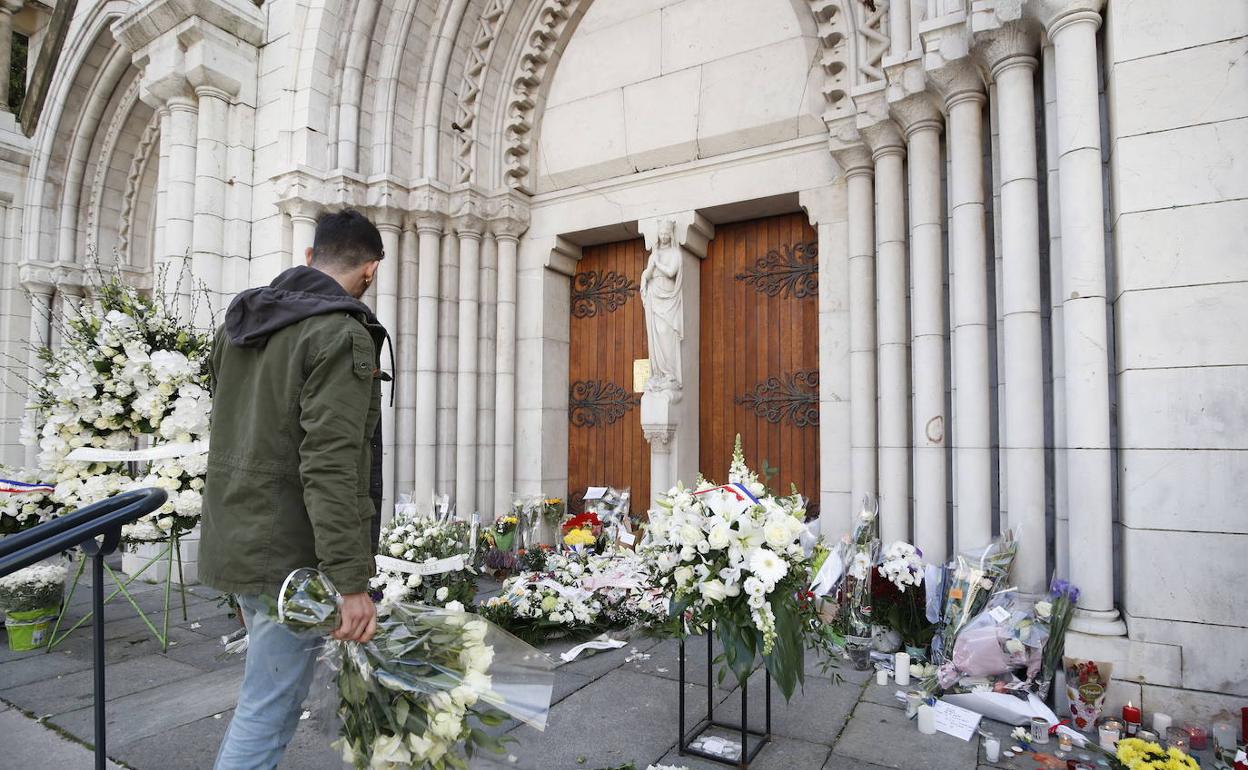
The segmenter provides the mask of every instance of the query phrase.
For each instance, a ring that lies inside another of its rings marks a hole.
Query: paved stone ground
[[[120,599],[107,607],[106,635],[109,756],[121,766],[145,770],[210,768],[236,701],[242,657],[221,658],[220,636],[238,627],[210,588],[190,587],[185,622],[175,599],[170,621],[171,648],[164,654],[133,610]],[[473,767],[482,770],[570,770],[615,767],[632,761],[641,770],[653,762],[706,770],[724,766],[678,754],[678,643],[637,638],[621,649],[578,659],[557,669],[555,703],[545,733],[522,725],[504,726],[515,742],[509,749],[515,760],[478,758]],[[865,674],[842,669],[839,683],[808,659],[806,686],[788,703],[773,695],[772,740],[751,766],[760,770],[874,770],[881,768],[924,770],[1030,770],[1038,764],[1024,756],[989,765],[977,741],[965,742],[946,735],[922,736],[893,697],[896,687],[879,687]],[[89,767],[93,723],[90,625],[84,625],[52,652],[0,652],[0,765],[11,767]],[[302,722],[281,767],[304,770],[341,769],[314,717]],[[689,641],[690,683],[686,683],[686,714],[691,724],[706,711],[705,641]],[[741,695],[733,682],[711,690],[717,717],[733,720],[740,716]],[[159,623],[162,587],[135,583],[137,602]],[[761,726],[764,706],[761,671],[748,684],[750,725]],[[78,618],[89,609],[89,592],[81,589],[71,604],[71,617]],[[1009,746],[1007,727],[985,724]],[[572,645],[554,642],[547,650],[555,655]]]

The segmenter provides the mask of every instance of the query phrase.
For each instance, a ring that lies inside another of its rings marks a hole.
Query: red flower
[[[562,530],[565,534],[573,529],[594,528],[601,526],[601,522],[597,515],[591,512],[586,512],[575,516],[567,520],[562,526]]]

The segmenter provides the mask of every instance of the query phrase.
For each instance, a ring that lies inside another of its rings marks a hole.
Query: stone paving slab
[[[858,702],[863,686],[850,682],[834,683],[828,679],[807,676],[804,686],[799,685],[788,703],[773,682],[772,689],[772,733],[777,736],[824,745],[830,747],[835,744],[842,727]],[[765,715],[765,673],[760,668],[748,680],[748,714],[751,729],[763,727]],[[738,693],[724,698],[716,711],[716,719],[737,724],[741,715],[741,699]]]
[[[946,734],[922,735],[905,715],[905,711],[869,703],[859,703],[847,725],[834,746],[834,753],[852,759],[900,770],[965,770],[976,767],[978,758],[978,741],[962,741]]]
[[[7,768],[85,768],[93,766],[94,755],[92,750],[61,735],[16,709],[6,707],[0,710],[0,761]],[[119,766],[111,761],[106,764],[112,770],[119,770]]]
[[[48,716],[64,713],[93,705],[94,672],[91,668],[82,671],[3,690],[4,699],[31,713],[41,716]],[[157,655],[130,659],[107,665],[105,669],[106,680],[105,685],[106,699],[110,701],[164,684],[187,679],[202,673],[201,669]]]
[[[229,709],[236,705],[238,689],[241,681],[241,671],[228,668],[165,684],[118,698],[110,703],[107,727],[110,740],[120,746],[143,738],[162,734],[168,730]],[[72,733],[81,736],[91,735],[93,728],[92,708],[83,708],[53,717],[51,721]]]

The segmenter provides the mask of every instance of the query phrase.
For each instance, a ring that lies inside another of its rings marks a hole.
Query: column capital
[[[36,262],[24,262],[18,267],[19,281],[25,290],[38,295],[51,295],[54,291],[57,280],[55,265]]]
[[[927,92],[909,95],[890,104],[890,114],[907,140],[916,132],[924,130],[934,130],[938,132],[943,129],[943,117],[932,96]]]
[[[689,211],[667,214],[638,221],[638,228],[645,240],[646,249],[651,252],[655,247],[662,222],[669,221],[673,223],[672,240],[684,250],[700,259],[705,258],[709,242],[714,236],[714,225],[697,211]]]
[[[467,213],[454,216],[451,220],[452,227],[461,238],[469,238],[480,240],[486,228],[486,220],[482,217],[474,213]]]
[[[471,189],[463,189],[455,192],[451,195],[449,208],[453,228],[462,235],[475,236],[479,239],[484,230],[485,212],[485,202],[477,192]]]
[[[402,231],[404,224],[404,212],[396,208],[390,207],[382,207],[380,208],[373,208],[371,211],[373,222],[379,230],[396,231]]]
[[[833,149],[832,153],[834,158],[844,171],[846,177],[851,178],[861,175],[871,176],[874,172],[874,166],[871,153],[865,145],[860,143],[855,145]]]
[[[1015,66],[1021,66],[1033,71],[1038,65],[1037,54],[1040,42],[1040,31],[1037,26],[1020,21],[1016,21],[975,33],[973,54],[984,66],[995,80],[1001,72]]]
[[[516,240],[528,229],[530,221],[528,196],[515,190],[509,190],[489,199],[486,208],[490,231],[498,238]]]
[[[517,241],[522,234],[527,231],[529,224],[528,220],[514,217],[497,217],[489,220],[488,225],[489,231],[499,240]]]
[[[986,101],[984,78],[970,56],[960,58],[945,62],[933,69],[928,70],[929,81],[935,92],[943,100],[946,111],[963,101],[976,101],[981,103]]]
[[[871,150],[873,162],[891,155],[904,156],[905,146],[902,134],[897,124],[892,120],[888,118],[860,130],[866,144]]]
[[[1101,20],[1101,12],[1104,6],[1104,0],[1030,0],[1026,7],[1029,15],[1043,25],[1049,37],[1053,38],[1063,28],[1073,23],[1082,22],[1090,22],[1099,27]]]

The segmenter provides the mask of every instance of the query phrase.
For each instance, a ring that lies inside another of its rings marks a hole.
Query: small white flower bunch
[[[414,513],[405,513],[396,516],[382,528],[378,551],[381,555],[416,565],[428,565],[439,560],[464,555],[463,568],[428,574],[381,567],[370,581],[370,589],[381,593],[382,608],[398,602],[414,602],[432,606],[445,606],[450,601],[471,602],[476,596],[476,573],[467,558],[470,533],[467,523],[456,521],[442,522],[430,517],[422,517]]]
[[[921,551],[912,544],[901,541],[895,541],[884,549],[878,569],[880,575],[894,584],[903,594],[907,587],[917,587],[922,584],[924,569]]]
[[[58,607],[63,593],[63,586],[67,572],[64,566],[57,564],[35,564],[16,571],[0,579],[0,610],[7,612],[16,612]]]

